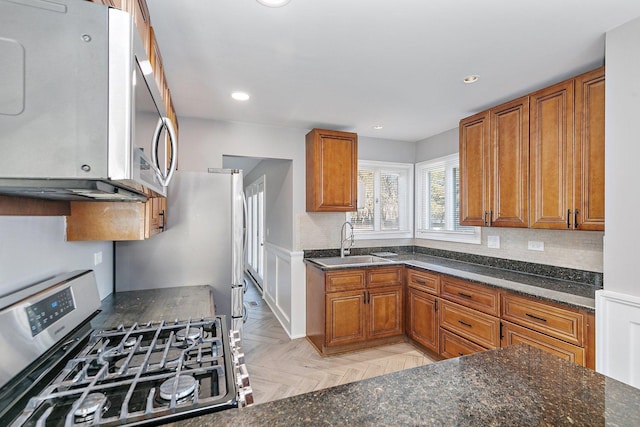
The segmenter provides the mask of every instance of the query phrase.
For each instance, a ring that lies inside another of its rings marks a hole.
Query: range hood
[[[142,189],[138,191],[126,187],[120,183],[107,181],[91,180],[49,179],[10,179],[0,178],[0,194],[54,200],[79,201],[111,201],[144,202],[147,198]]]

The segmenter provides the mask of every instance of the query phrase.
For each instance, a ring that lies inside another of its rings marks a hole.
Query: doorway
[[[247,270],[262,292],[264,280],[264,261],[265,257],[264,252],[265,232],[265,183],[266,177],[263,175],[256,180],[245,187],[245,193],[247,204]]]

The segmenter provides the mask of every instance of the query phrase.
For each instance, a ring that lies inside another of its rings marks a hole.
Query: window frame
[[[376,210],[378,217],[374,217],[374,230],[362,230],[354,229],[354,234],[356,238],[361,240],[380,239],[410,239],[414,238],[414,170],[414,164],[410,163],[389,162],[368,160],[362,160],[358,159],[358,172],[362,166],[362,169],[374,169],[374,191],[379,197],[380,185],[379,175],[381,171],[398,172],[405,173],[406,181],[405,207],[406,213],[406,229],[385,231],[380,229],[379,204]],[[351,222],[352,212],[346,212],[346,220]],[[358,200],[360,201],[360,194],[358,194]]]
[[[445,170],[445,177],[450,175],[454,168],[459,168],[459,153],[441,157],[421,162],[415,165],[415,223],[415,239],[421,239],[436,240],[463,243],[476,244],[481,244],[481,227],[471,227],[474,229],[470,232],[450,230],[433,230],[423,227],[423,223],[428,223],[428,214],[422,217],[422,209],[427,196],[426,191],[425,184],[422,179],[424,171],[438,169],[444,166]],[[455,187],[451,181],[445,179],[445,209],[449,209],[453,208],[454,204],[453,196]]]

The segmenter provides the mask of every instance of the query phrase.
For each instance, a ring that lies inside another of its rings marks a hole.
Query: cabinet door
[[[497,107],[490,110],[490,126],[491,130],[490,143],[490,202],[489,225],[507,227],[528,227],[529,221],[528,203],[529,193],[529,97],[523,97]]]
[[[460,224],[468,226],[481,226],[488,225],[488,202],[489,156],[489,113],[486,111],[461,120],[459,128],[460,204]]]
[[[364,341],[366,338],[365,291],[346,291],[326,294],[325,300],[326,336],[326,345],[329,347],[355,343]]]
[[[397,286],[388,288],[377,288],[367,291],[367,300],[369,316],[369,331],[368,335],[370,339],[389,337],[400,335],[404,333],[402,318],[403,309],[402,305],[402,286]]]
[[[147,213],[147,217],[150,218],[145,235],[148,238],[164,231],[166,223],[166,198],[162,197],[150,198],[146,203],[146,207],[151,211]]]
[[[307,211],[317,211],[338,212],[355,211],[357,207],[357,135],[353,133],[314,129],[306,136],[306,193]]]
[[[605,142],[604,128],[605,120],[605,78],[604,67],[577,77],[575,91],[576,118],[575,143],[575,193],[573,227],[582,230],[604,230],[604,215],[605,173],[604,166]]]
[[[585,352],[583,348],[561,341],[540,333],[503,321],[503,326],[502,330],[503,334],[502,342],[501,346],[504,347],[515,344],[521,343],[525,343],[562,358],[580,365],[585,366]]]
[[[437,353],[439,345],[438,332],[437,305],[437,301],[436,297],[427,293],[412,287],[407,287],[408,297],[408,314],[407,333],[409,337],[423,346]]]
[[[572,212],[573,180],[573,140],[574,84],[572,79],[539,91],[530,95],[530,139],[531,209],[530,227],[534,228],[567,229]]]

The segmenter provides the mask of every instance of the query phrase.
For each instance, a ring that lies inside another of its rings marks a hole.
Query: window
[[[461,226],[459,222],[460,208],[460,200],[459,193],[460,189],[459,160],[458,154],[448,156],[416,164],[416,213],[417,223],[416,238],[420,238],[480,244],[480,227]]]
[[[358,208],[356,212],[347,214],[347,219],[353,224],[356,236],[360,238],[412,238],[412,209],[413,165],[409,164],[368,161],[359,161],[358,168]]]

